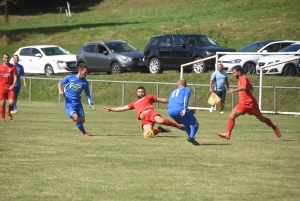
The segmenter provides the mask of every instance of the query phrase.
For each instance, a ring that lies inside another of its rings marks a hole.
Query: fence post
[[[156,97],[159,97],[159,84],[157,82],[156,87]],[[159,108],[159,102],[156,103],[157,108]]]
[[[29,86],[29,101],[31,101],[32,93],[32,80],[30,77]]]
[[[277,103],[276,105],[277,90],[275,86],[273,86],[274,92],[274,112],[276,115],[277,112],[277,108],[276,107]]]
[[[125,82],[122,82],[122,106],[124,106],[125,102]]]
[[[194,89],[194,107],[196,107],[196,87],[197,86],[193,85]]]

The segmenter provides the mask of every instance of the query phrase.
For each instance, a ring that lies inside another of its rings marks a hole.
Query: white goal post
[[[262,55],[266,56],[273,55],[295,55],[300,54],[299,52],[277,52],[251,53],[231,52],[216,52],[216,55],[202,59],[187,63],[181,65],[180,72],[180,79],[183,79],[183,69],[184,67],[192,65],[199,62],[211,59],[216,59],[215,68],[216,71],[217,69],[218,59],[220,55]],[[262,88],[263,84],[262,83],[263,76],[263,72],[264,71],[260,70],[259,89],[259,95],[258,99],[259,107],[261,110],[262,96]],[[296,56],[291,59],[286,60],[272,64],[260,67],[258,68],[262,69],[280,64],[295,60],[300,59],[300,56]],[[300,115],[300,112],[277,112],[275,113],[285,114]],[[199,107],[189,107],[190,109],[205,110],[209,110],[209,107],[205,108]],[[274,115],[274,111],[260,111],[263,113],[273,113]]]

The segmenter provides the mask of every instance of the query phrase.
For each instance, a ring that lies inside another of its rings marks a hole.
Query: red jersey
[[[13,84],[14,80],[14,76],[17,76],[17,71],[14,65],[9,64],[6,66],[5,66],[2,64],[0,64],[0,87],[8,88]]]
[[[238,83],[238,87],[241,87],[246,86],[246,89],[241,91],[239,91],[239,98],[240,102],[247,101],[251,101],[256,102],[256,100],[254,96],[252,94],[253,87],[250,83],[247,77],[245,76],[247,75],[242,75],[244,76],[239,76]]]
[[[131,109],[135,109],[137,117],[139,118],[140,113],[148,109],[154,109],[153,105],[151,104],[157,100],[156,96],[151,95],[147,95],[140,99],[136,99],[129,104],[128,105],[129,108]]]

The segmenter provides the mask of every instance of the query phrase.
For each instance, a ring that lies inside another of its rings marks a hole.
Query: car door
[[[87,44],[85,48],[84,47],[85,55],[86,56],[84,56],[86,64],[89,69],[91,69],[91,71],[94,71],[94,69],[97,64],[96,51],[95,53],[96,49],[96,44]]]
[[[45,72],[44,67],[45,69],[45,65],[48,63],[47,58],[46,56],[42,54],[42,53],[39,49],[35,48],[31,48],[31,53],[30,57],[29,62],[30,67],[28,68],[32,69],[33,73],[44,74]],[[37,56],[35,55],[39,54],[42,56]]]
[[[158,44],[158,47],[157,51],[160,58],[161,65],[165,67],[163,68],[171,68],[172,66],[172,61],[174,54],[174,50],[172,44],[172,36],[165,36],[161,38]]]
[[[25,74],[26,73],[30,73],[31,69],[30,71],[30,63],[29,61],[31,57],[31,48],[24,48],[20,50],[19,57],[19,63],[23,66]]]
[[[190,51],[185,42],[182,36],[174,36],[173,39],[174,52],[173,61],[173,65],[177,67],[180,67],[182,64],[187,63],[192,61],[192,57],[193,55],[192,51]]]
[[[106,47],[100,44],[98,45],[97,45],[95,57],[96,57],[95,62],[95,66],[94,66],[96,71],[108,71],[110,70],[111,58],[111,54],[110,56],[109,52]]]

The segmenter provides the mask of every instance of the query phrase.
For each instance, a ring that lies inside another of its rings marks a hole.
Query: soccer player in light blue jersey
[[[89,137],[89,135],[85,130],[83,124],[85,121],[85,117],[83,107],[81,101],[81,94],[83,90],[84,90],[90,107],[95,110],[90,93],[89,89],[88,82],[85,78],[86,78],[88,72],[88,68],[86,66],[82,65],[78,67],[78,73],[76,74],[69,75],[67,76],[58,83],[58,86],[59,94],[64,94],[65,98],[65,110],[70,119],[71,118],[72,118],[78,128],[83,134],[85,137]],[[64,90],[62,90],[62,85],[65,84]]]
[[[11,111],[12,114],[16,114],[18,113],[17,106],[17,102],[18,96],[20,92],[21,88],[21,76],[23,79],[23,84],[25,88],[26,86],[26,77],[23,66],[19,64],[19,57],[18,55],[14,55],[13,58],[14,63],[13,64],[15,67],[17,71],[17,81],[14,87],[15,96],[14,101],[14,110]]]
[[[188,105],[191,92],[189,88],[186,87],[186,81],[183,79],[179,79],[177,83],[178,87],[178,88],[174,90],[170,93],[168,105],[168,114],[179,124],[183,124],[185,128],[185,130],[189,137],[186,139],[194,145],[201,145],[195,140],[195,136],[198,130],[199,126],[199,124],[197,120],[193,114],[188,108]]]

